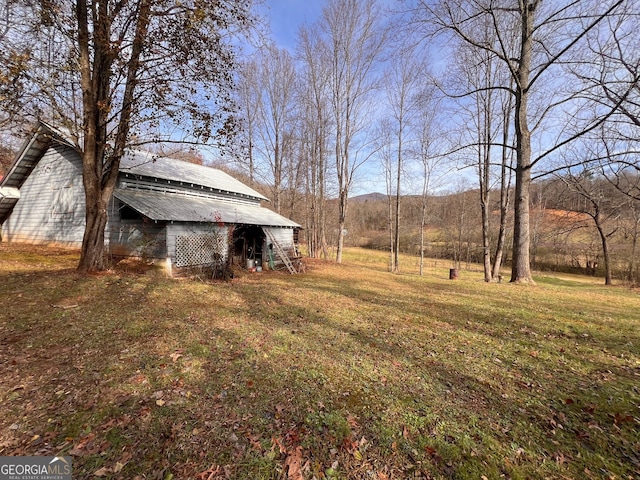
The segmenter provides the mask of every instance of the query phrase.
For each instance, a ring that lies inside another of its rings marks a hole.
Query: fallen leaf
[[[214,464],[208,469],[200,473],[195,477],[199,480],[211,480],[221,473],[222,470],[221,467]]]
[[[287,469],[287,479],[294,480],[304,480],[301,467],[302,465],[302,447],[298,446],[293,452],[290,452],[285,461],[285,469]]]
[[[352,415],[350,413],[347,417],[347,420],[352,429],[356,429],[360,426],[359,425],[356,418]]]
[[[613,415],[615,425],[619,425],[623,423],[632,422],[634,418],[630,415],[626,415],[618,413],[614,414],[616,415]]]
[[[279,450],[280,453],[285,453],[286,451],[286,449],[283,444],[281,439],[275,438],[277,437],[272,437],[272,449],[273,451],[276,447],[277,446]]]
[[[99,469],[92,475],[99,477],[102,477],[107,476],[110,472],[111,474],[111,469],[104,467],[103,467]]]
[[[565,456],[560,452],[556,452],[556,453],[554,456],[554,458],[556,462],[558,465],[562,465],[565,463],[567,463],[567,460]]]
[[[160,399],[156,400],[156,402],[155,402],[157,406],[163,406],[167,403],[163,400]]]

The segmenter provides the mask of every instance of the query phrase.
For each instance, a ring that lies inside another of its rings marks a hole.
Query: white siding
[[[263,227],[263,230],[268,231],[272,234],[275,239],[285,251],[294,250],[293,228],[285,228]],[[269,243],[268,237],[266,240],[267,244]]]
[[[84,232],[85,216],[85,203],[82,179],[82,164],[79,155],[67,146],[55,145],[46,152],[20,189],[20,198],[9,217],[2,226],[4,240],[12,242],[59,244],[73,246],[81,246]]]
[[[122,202],[113,197],[109,206],[109,223],[107,224],[105,237],[108,242],[110,254],[121,256],[134,256],[146,258],[166,258],[166,222],[155,222],[148,219],[122,219],[120,213],[123,206]]]

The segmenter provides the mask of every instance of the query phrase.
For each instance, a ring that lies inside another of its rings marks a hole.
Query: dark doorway
[[[239,225],[234,228],[233,235],[233,246],[234,264],[244,267],[248,267],[251,263],[255,266],[262,266],[263,256],[263,249],[265,241],[265,236],[264,232],[260,226],[250,225]]]

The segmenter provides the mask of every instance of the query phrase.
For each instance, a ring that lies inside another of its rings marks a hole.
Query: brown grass
[[[479,272],[462,271],[459,281],[448,281],[448,264],[430,262],[426,276],[415,276],[415,259],[403,258],[404,275],[387,274],[385,254],[350,249],[344,265],[309,261],[306,275],[250,274],[226,284],[165,279],[153,270],[141,273],[130,266],[97,276],[79,276],[73,270],[77,257],[69,251],[0,245],[0,293],[3,305],[0,321],[0,455],[73,455],[74,478],[236,478],[241,479],[314,478],[634,478],[640,474],[640,390],[640,298],[625,288],[606,288],[571,277],[536,277],[537,287],[483,283]]]

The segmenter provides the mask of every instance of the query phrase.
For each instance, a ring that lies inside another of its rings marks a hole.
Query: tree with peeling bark
[[[229,101],[235,55],[232,39],[252,25],[251,2],[189,0],[177,3],[166,0],[78,0],[74,2],[17,0],[23,14],[20,26],[29,25],[27,36],[10,31],[2,40],[3,48],[18,51],[26,45],[33,44],[26,62],[28,98],[22,105],[28,117],[45,119],[66,129],[82,158],[86,209],[86,224],[78,271],[85,272],[104,269],[104,233],[107,220],[107,206],[116,184],[120,161],[127,149],[145,143],[167,141],[194,144],[216,140],[220,143],[234,131],[234,125]]]
[[[544,128],[553,117],[563,116],[571,121],[580,117],[577,113],[580,108],[579,93],[555,81],[562,75],[564,64],[577,49],[586,44],[587,35],[600,26],[604,20],[617,13],[624,0],[613,0],[581,2],[544,2],[540,0],[442,0],[438,1],[417,0],[408,2],[413,6],[415,22],[428,26],[430,34],[450,35],[474,48],[491,54],[507,68],[512,83],[493,87],[510,92],[514,99],[514,133],[516,140],[513,253],[511,282],[533,283],[530,261],[529,206],[532,170],[551,155],[604,122],[609,114],[620,106],[617,101],[610,112],[574,128],[564,128],[552,139],[546,138],[549,134]],[[492,25],[496,43],[485,42],[485,25]],[[535,152],[532,146],[532,133],[535,137]]]

